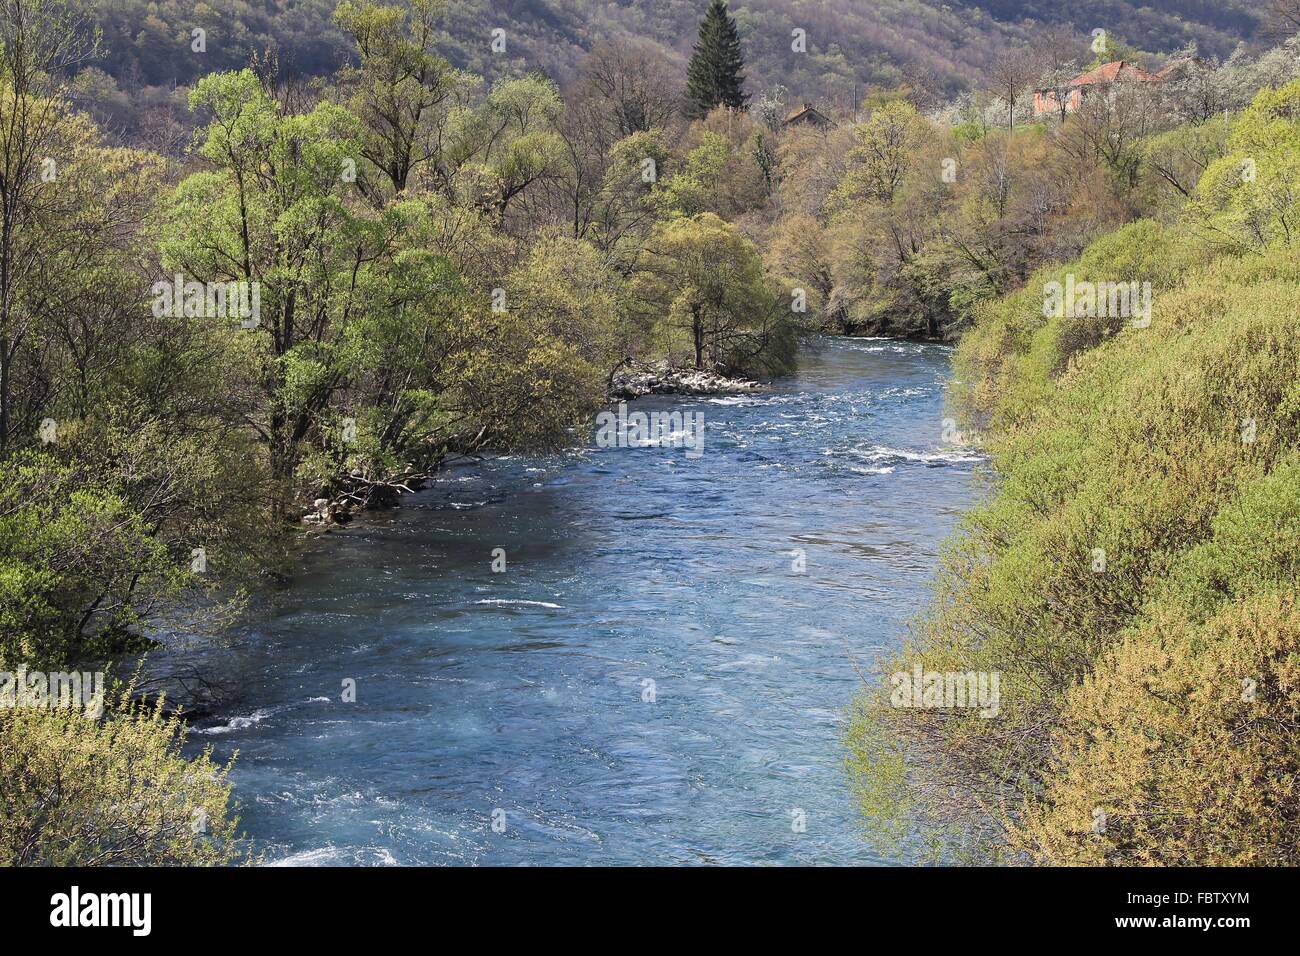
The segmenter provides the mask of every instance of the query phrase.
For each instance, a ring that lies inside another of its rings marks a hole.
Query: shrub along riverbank
[[[1300,523],[1300,256],[1289,225],[1300,210],[1293,190],[1300,137],[1300,83],[1261,95],[1234,123],[1225,156],[1210,165],[1178,222],[1137,222],[1096,242],[1072,265],[1040,271],[1022,290],[987,306],[958,349],[955,397],[969,427],[983,431],[998,481],[993,495],[970,514],[946,553],[934,606],[884,671],[991,672],[1001,675],[998,716],[986,718],[973,709],[892,707],[888,683],[859,702],[850,735],[855,786],[878,836],[925,835],[943,854],[1055,864],[1296,864],[1300,843],[1300,609],[1296,600]],[[1150,281],[1154,295],[1149,325],[1128,317],[1044,316],[1044,287],[1069,275],[1079,282]]]

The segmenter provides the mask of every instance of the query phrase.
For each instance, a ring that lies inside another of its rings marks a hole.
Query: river
[[[703,456],[667,448],[595,448],[538,458],[510,457],[456,468],[399,507],[310,542],[289,588],[266,599],[229,648],[206,650],[200,664],[228,688],[217,717],[196,724],[189,748],[212,746],[218,759],[240,752],[232,777],[244,828],[272,864],[846,864],[879,862],[865,846],[844,773],[844,714],[878,652],[895,647],[928,597],[939,547],[975,494],[975,456],[941,443],[949,347],[888,340],[827,338],[804,347],[800,372],[762,393],[744,396],[642,399],[631,407],[704,412]],[[505,572],[492,571],[495,548],[505,549]]]

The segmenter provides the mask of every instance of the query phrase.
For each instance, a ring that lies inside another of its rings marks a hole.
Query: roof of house
[[[1119,81],[1158,82],[1164,77],[1148,72],[1128,62],[1122,60],[1109,62],[1075,77],[1067,83],[1070,87],[1112,83]]]
[[[805,117],[827,123],[833,123],[833,121],[810,104],[804,103],[801,107],[793,111],[786,116],[783,122],[789,124]]]

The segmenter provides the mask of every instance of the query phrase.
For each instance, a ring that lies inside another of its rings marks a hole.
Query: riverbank
[[[610,401],[628,401],[652,395],[711,396],[756,393],[769,386],[746,378],[728,377],[709,370],[673,367],[665,363],[644,363],[620,370],[611,377],[608,397]],[[414,494],[426,488],[442,467],[431,472],[409,465],[401,472],[376,481],[359,475],[351,475],[352,484],[335,495],[317,498],[301,513],[300,522],[305,525],[325,528],[349,524],[360,511],[394,506],[400,497]]]
[[[997,679],[1001,702],[995,720],[968,706],[952,714],[903,705],[884,681],[865,694],[851,740],[873,832],[916,832],[947,854],[1059,866],[1293,866],[1300,840],[1294,793],[1300,758],[1295,721],[1300,632],[1296,553],[1300,552],[1300,350],[1295,333],[1300,316],[1296,247],[1284,238],[1252,255],[1225,251],[1217,237],[1242,227],[1235,210],[1211,217],[1194,204],[1182,224],[1139,221],[1096,240],[1076,261],[1042,271],[1024,288],[990,304],[955,355],[956,409],[985,432],[998,482],[968,518],[945,559],[938,601],[885,672],[959,672]],[[1266,95],[1237,125],[1242,136],[1268,128],[1272,158],[1258,152],[1259,169],[1290,170],[1299,125],[1300,83]],[[1055,287],[1124,288],[1144,276],[1146,309],[1140,316],[1043,310],[1044,291]],[[1215,194],[1220,182],[1208,171],[1198,196]]]

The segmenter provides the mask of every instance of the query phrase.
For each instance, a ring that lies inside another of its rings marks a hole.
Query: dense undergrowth
[[[957,351],[955,398],[968,426],[982,434],[997,481],[994,492],[971,512],[946,552],[934,606],[917,624],[908,645],[882,669],[1000,673],[1000,713],[990,720],[971,710],[892,707],[887,688],[864,696],[853,717],[851,762],[860,799],[879,835],[924,837],[940,856],[1058,864],[1295,865],[1300,838],[1300,615],[1295,594],[1300,544],[1300,255],[1287,226],[1296,209],[1288,187],[1300,128],[1300,85],[1262,93],[1234,123],[1227,155],[1207,170],[1179,219],[1167,225],[1138,221],[1093,243],[1074,264],[1040,271],[1022,290],[987,305]],[[1149,325],[1122,317],[1044,317],[1044,286],[1069,273],[1079,282],[1151,281],[1154,295]],[[1231,178],[1248,157],[1259,176]]]

